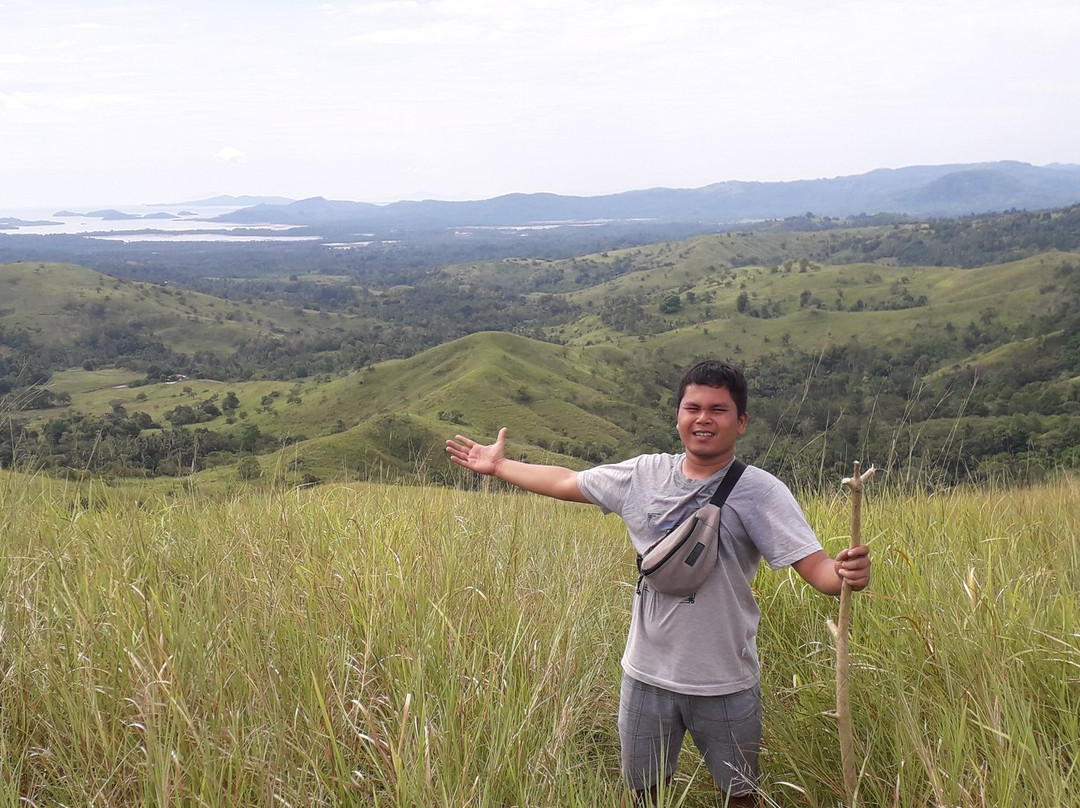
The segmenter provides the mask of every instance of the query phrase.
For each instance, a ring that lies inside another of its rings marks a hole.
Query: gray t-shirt
[[[721,542],[716,570],[695,594],[685,599],[658,593],[643,582],[638,585],[627,644],[621,663],[626,674],[642,682],[689,695],[723,695],[755,686],[760,675],[755,637],[761,613],[751,591],[751,582],[763,558],[773,570],[784,567],[822,549],[793,495],[780,480],[758,467],[748,466],[728,497],[721,513]],[[577,478],[581,492],[606,513],[618,513],[626,524],[635,549],[639,554],[708,501],[728,468],[703,480],[687,479],[682,470],[685,454],[650,454],[580,472]]]

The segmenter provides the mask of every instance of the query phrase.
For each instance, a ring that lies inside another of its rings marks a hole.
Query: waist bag
[[[696,591],[716,565],[718,557],[720,517],[722,505],[747,466],[742,461],[735,459],[707,504],[698,509],[691,517],[672,529],[636,559],[640,576],[639,581],[644,580],[654,589],[664,594],[685,597]]]

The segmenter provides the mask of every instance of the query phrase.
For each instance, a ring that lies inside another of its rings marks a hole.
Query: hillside
[[[739,231],[558,259],[509,259],[424,270],[408,284],[356,286],[345,277],[313,273],[285,285],[339,292],[348,304],[332,311],[315,311],[245,294],[227,299],[155,284],[117,280],[77,266],[26,263],[0,267],[8,304],[0,312],[9,422],[0,450],[0,463],[122,475],[167,476],[201,471],[210,480],[277,476],[306,483],[335,477],[444,480],[454,475],[442,454],[443,440],[457,431],[486,440],[508,425],[515,454],[577,466],[617,459],[639,451],[676,449],[669,394],[683,367],[703,356],[725,356],[746,365],[753,387],[752,423],[742,449],[750,460],[810,483],[859,459],[884,465],[899,479],[957,480],[1038,475],[1080,463],[1079,262],[1076,252],[1048,249],[1018,260],[971,267],[901,266],[895,257],[852,263],[852,245],[931,241],[947,228],[937,223],[794,232]],[[1030,219],[996,254],[1006,257],[1048,223],[1072,213]],[[188,376],[175,384],[161,384],[167,369]],[[41,383],[28,389],[26,368],[36,368]],[[1004,224],[985,224],[982,232],[1004,232]]]
[[[241,378],[268,374],[283,378],[304,375],[305,369],[337,369],[324,355],[329,350],[339,353],[343,344],[378,331],[377,323],[364,317],[313,309],[243,294],[231,298],[201,293],[167,284],[122,280],[80,266],[40,262],[0,264],[0,288],[5,292],[0,305],[0,355],[7,360],[0,379],[0,393],[24,382],[47,378],[49,373],[67,368],[119,365],[135,370],[158,369],[151,377],[179,374],[215,378]]]
[[[458,432],[492,437],[502,425],[510,428],[510,447],[517,457],[582,466],[650,447],[649,433],[659,436],[665,423],[644,395],[626,398],[627,383],[618,370],[577,350],[507,334],[485,333],[467,337],[405,360],[386,362],[320,388],[319,403],[295,417],[309,419],[315,410],[345,418],[350,427],[340,433],[316,437],[282,451],[272,465],[285,464],[291,471],[324,474],[335,469],[364,478],[404,474],[415,479],[444,480],[451,473],[442,451],[445,439]]]
[[[242,314],[226,300],[161,284],[135,283],[113,278],[78,266],[40,263],[0,265],[0,288],[5,289],[5,304],[0,309],[0,325],[7,334],[24,331],[32,342],[58,351],[73,352],[106,334],[121,328],[168,345],[171,351],[191,353],[202,351],[222,353],[257,335],[297,330],[298,314],[276,305],[262,303],[248,307]]]

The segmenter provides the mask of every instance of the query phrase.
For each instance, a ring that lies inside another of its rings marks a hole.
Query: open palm
[[[504,426],[499,432],[496,442],[488,445],[480,444],[471,439],[461,435],[457,435],[452,439],[446,441],[446,448],[452,461],[466,468],[481,474],[492,475],[505,455],[505,442],[507,430]]]

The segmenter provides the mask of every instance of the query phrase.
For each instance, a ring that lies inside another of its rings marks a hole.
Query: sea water
[[[83,235],[89,238],[130,242],[160,241],[165,242],[215,241],[315,240],[319,237],[289,234],[297,225],[269,223],[259,224],[213,221],[214,217],[235,211],[237,207],[179,205],[135,205],[72,210],[36,209],[0,210],[0,233],[8,235]],[[87,214],[114,211],[133,218],[114,218]],[[14,223],[3,221],[9,219],[20,220]]]

